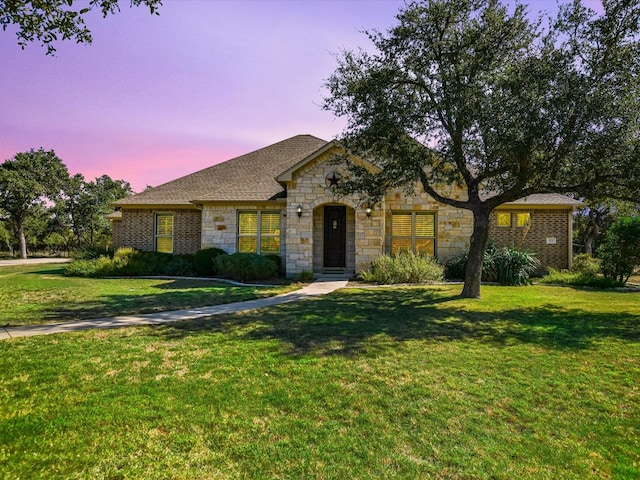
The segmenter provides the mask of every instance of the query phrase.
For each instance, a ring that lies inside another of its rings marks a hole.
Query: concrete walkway
[[[271,297],[227,304],[183,310],[95,319],[27,326],[13,327],[0,327],[0,340],[15,338],[91,329],[101,329],[134,326],[164,324],[184,320],[190,320],[208,316],[258,309],[265,307],[302,300],[327,294],[347,285],[347,280],[320,279],[297,291]]]
[[[24,265],[39,264],[62,263],[67,263],[71,262],[72,258],[55,257],[51,258],[36,258],[20,259],[0,260],[0,267],[5,266]]]

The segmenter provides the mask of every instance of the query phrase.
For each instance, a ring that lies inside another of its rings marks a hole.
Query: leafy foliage
[[[243,282],[273,278],[278,275],[279,265],[272,258],[251,253],[236,253],[229,255],[220,255],[215,258],[214,262],[218,273],[221,277]]]
[[[45,2],[36,0],[0,0],[0,24],[5,31],[11,25],[15,25],[17,29],[16,33],[19,45],[24,49],[27,44],[36,41],[47,47],[47,54],[52,55],[56,50],[53,43],[58,40],[74,40],[78,43],[91,44],[92,40],[91,31],[86,27],[85,18],[93,9],[98,9],[104,18],[120,10],[119,0],[92,0],[81,2],[77,0],[49,0]],[[131,6],[146,5],[152,14],[157,14],[163,0],[128,0]],[[83,8],[74,8],[74,3],[78,5]]]
[[[551,268],[548,274],[538,280],[538,283],[545,284],[551,284],[569,286],[580,286],[594,288],[613,288],[623,286],[623,284],[611,278],[607,278],[599,274],[593,274],[585,271],[563,270],[558,270]]]
[[[640,264],[640,216],[633,217],[624,217],[615,222],[607,231],[604,237],[604,240],[598,251],[601,262],[602,271],[605,277],[614,279],[622,283],[626,282]]]
[[[75,260],[66,267],[65,274],[69,276],[92,277],[123,276],[142,276],[173,275],[184,276],[193,275],[194,269],[194,260],[192,255],[175,255],[157,252],[147,252],[139,251],[129,247],[124,247],[115,251],[114,256],[102,255],[97,258]]]
[[[497,248],[491,245],[487,249],[483,258],[482,276],[482,280],[488,282],[495,282],[505,285],[527,285],[531,283],[530,277],[540,266],[539,260],[530,252],[511,247],[505,247]],[[453,279],[461,279],[467,267],[468,250],[458,256],[451,259],[446,266],[447,277]]]
[[[214,260],[219,256],[228,254],[223,250],[218,248],[213,247],[211,248],[202,249],[195,253],[194,261],[196,273],[201,276],[215,276],[217,273]]]
[[[364,281],[382,284],[425,283],[440,281],[443,279],[443,267],[439,264],[435,258],[408,250],[401,250],[393,256],[383,255],[377,258],[372,264],[370,269],[360,273],[361,277]]]

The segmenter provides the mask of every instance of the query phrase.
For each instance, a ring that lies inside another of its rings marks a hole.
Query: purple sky
[[[59,41],[56,57],[45,56],[45,49],[34,43],[21,50],[12,31],[0,32],[0,161],[32,148],[54,149],[73,174],[82,173],[88,181],[103,174],[130,181],[135,191],[156,185],[300,133],[307,133],[329,140],[340,134],[345,124],[319,107],[326,92],[322,85],[337,65],[334,56],[342,50],[370,45],[361,30],[375,28],[384,30],[393,25],[402,0],[247,1],[239,0],[165,0],[159,16],[152,16],[143,8],[129,8],[126,0],[121,12],[104,19],[93,12],[87,22],[95,40],[90,47]],[[531,9],[555,10],[555,0],[530,1]]]

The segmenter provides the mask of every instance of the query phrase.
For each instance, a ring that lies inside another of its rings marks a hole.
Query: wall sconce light
[[[298,206],[296,211],[299,218],[302,216],[302,206],[300,205]]]
[[[372,212],[372,208],[368,206],[368,207],[365,208],[365,212],[368,218],[369,217],[370,219]]]

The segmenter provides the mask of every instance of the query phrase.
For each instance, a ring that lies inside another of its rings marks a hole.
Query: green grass
[[[247,300],[274,295],[295,289],[294,286],[260,287],[238,287],[211,281],[191,280],[125,279],[92,279],[63,276],[64,266],[58,265],[0,266],[0,326],[21,325],[105,317],[128,314],[175,310]]]
[[[386,289],[344,289],[325,297],[249,312],[163,326],[82,332],[0,341],[0,478],[175,478],[179,479],[224,478],[367,479],[374,478],[533,479],[638,478],[640,474],[640,294],[544,286],[524,287],[483,286],[481,301],[457,298],[460,286]]]

